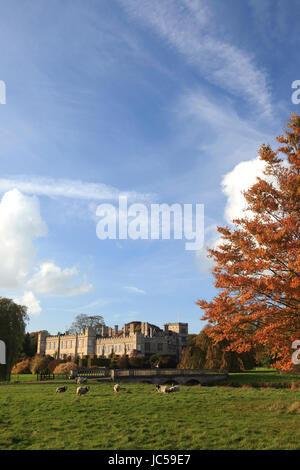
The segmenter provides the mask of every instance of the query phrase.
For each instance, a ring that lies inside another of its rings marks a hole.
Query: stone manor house
[[[53,336],[46,331],[41,331],[38,336],[37,354],[48,355],[59,358],[63,358],[67,356],[76,357],[81,357],[90,355],[103,356],[108,357],[112,352],[120,356],[124,354],[130,355],[134,349],[141,355],[156,354],[177,356],[175,357],[180,361],[182,348],[187,346],[188,342],[188,324],[177,322],[163,325],[163,329],[147,322],[139,322],[135,321],[124,325],[120,331],[117,325],[113,328],[103,325],[100,329],[100,334],[96,334],[93,328],[89,327],[83,330],[82,334],[76,334],[72,335],[67,332]]]

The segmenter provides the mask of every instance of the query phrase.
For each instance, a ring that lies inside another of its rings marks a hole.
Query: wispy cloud
[[[255,64],[254,57],[235,45],[220,39],[212,27],[213,21],[213,14],[205,1],[201,0],[185,1],[180,5],[173,0],[154,0],[150,2],[146,0],[119,0],[129,14],[146,24],[151,25],[160,36],[164,38],[169,45],[177,50],[185,59],[189,63],[196,68],[205,79],[232,94],[246,100],[264,113],[270,114],[272,109],[271,96],[266,73]]]
[[[24,193],[52,197],[61,197],[74,199],[93,200],[118,200],[119,196],[122,195],[127,196],[128,200],[146,201],[152,199],[154,196],[150,194],[136,192],[134,191],[122,191],[112,186],[101,183],[94,183],[77,180],[47,178],[36,176],[31,176],[21,175],[19,176],[0,179],[0,192],[5,192],[15,188]]]
[[[134,286],[124,286],[123,289],[131,293],[140,294],[146,294],[146,292],[145,291]]]

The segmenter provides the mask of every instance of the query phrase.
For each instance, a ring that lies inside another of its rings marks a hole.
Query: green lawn
[[[78,397],[75,393],[76,384],[68,383],[67,393],[55,394],[56,384],[0,385],[0,449],[132,449],[136,450],[145,449],[180,449],[184,450],[197,449],[300,449],[300,391],[287,389],[255,388],[248,388],[181,386],[179,393],[167,394],[158,394],[152,384],[121,384],[121,391],[117,394],[113,394],[113,383],[90,382],[90,391],[87,395]]]
[[[277,371],[273,369],[263,368],[256,368],[252,370],[239,373],[230,373],[228,377],[228,382],[230,383],[243,385],[244,384],[259,384],[263,383],[272,386],[272,385],[289,384],[292,382],[300,382],[300,374],[295,375],[277,372]]]

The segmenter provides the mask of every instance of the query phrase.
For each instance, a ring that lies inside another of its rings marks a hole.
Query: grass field
[[[171,449],[300,449],[300,390],[264,388],[260,389],[243,387],[238,388],[218,386],[214,387],[180,386],[180,393],[166,394],[157,394],[154,385],[144,384],[121,384],[121,391],[117,394],[113,393],[113,383],[90,382],[90,390],[87,395],[78,397],[75,393],[76,384],[68,383],[67,393],[55,394],[56,383],[0,385],[0,449],[138,449],[162,450]]]

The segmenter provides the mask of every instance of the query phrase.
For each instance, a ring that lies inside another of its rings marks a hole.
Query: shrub
[[[37,355],[31,360],[30,367],[31,373],[34,374],[42,372],[48,372],[48,365],[50,361],[49,357]]]
[[[141,357],[137,356],[131,356],[129,359],[129,367],[132,368],[144,368],[145,366],[145,359],[142,355]],[[149,363],[147,360],[148,364],[148,368],[149,367]]]
[[[98,367],[109,367],[110,363],[110,359],[105,357],[106,356],[102,356],[97,358],[97,363]]]
[[[55,374],[70,374],[71,370],[75,370],[77,369],[77,365],[75,363],[71,362],[65,362],[67,363],[62,363],[56,366],[56,367],[53,372]]]
[[[50,373],[54,373],[55,368],[60,364],[66,362],[61,359],[54,359],[51,361],[49,361],[48,366],[48,370]]]
[[[130,365],[128,356],[125,354],[123,355],[117,359],[116,363],[116,367],[119,369],[128,369]]]
[[[90,355],[87,362],[87,367],[90,368],[93,366],[99,366],[99,361],[96,355],[94,354],[92,355]]]
[[[30,358],[28,358],[14,365],[14,366],[12,369],[11,374],[31,374],[30,365]]]
[[[78,367],[80,368],[87,367],[87,358],[85,357],[81,357],[80,359],[79,357],[78,363]]]
[[[177,364],[177,362],[176,357],[172,356],[161,356],[159,364],[160,369],[161,368],[176,368]]]
[[[119,358],[119,356],[114,353],[111,353],[109,357],[110,361],[109,367],[112,369],[118,368],[117,367],[117,361]]]

